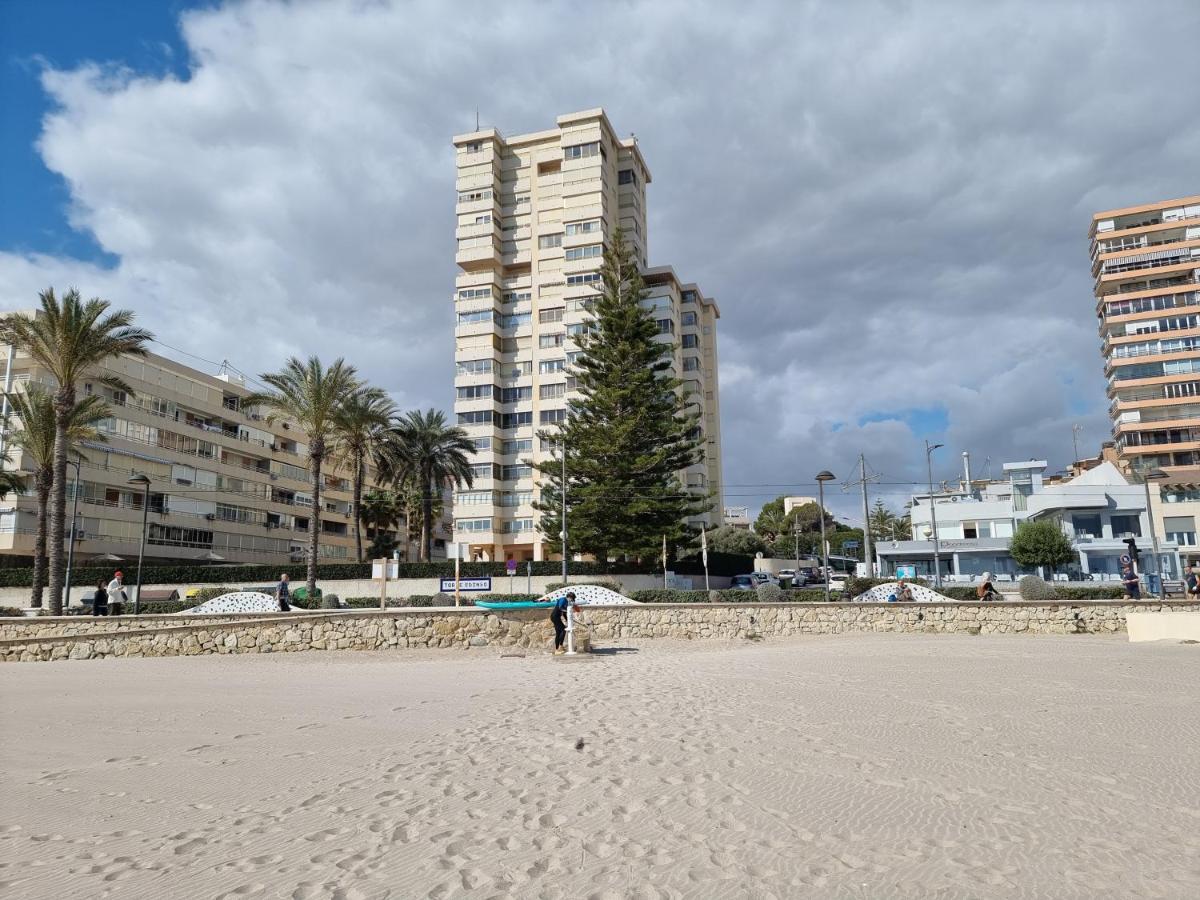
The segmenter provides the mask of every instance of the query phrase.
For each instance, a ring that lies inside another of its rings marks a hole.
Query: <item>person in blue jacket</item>
[[[575,595],[572,591],[556,599],[550,616],[555,632],[555,644],[554,655],[565,654],[564,644],[566,633],[566,616],[568,607],[575,607]]]

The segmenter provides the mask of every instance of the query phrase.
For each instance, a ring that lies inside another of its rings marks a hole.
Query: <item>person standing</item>
[[[280,611],[285,612],[290,611],[290,586],[288,573],[281,573],[280,579],[275,592],[275,598],[278,604]]]
[[[1122,582],[1129,599],[1140,600],[1140,585],[1138,576],[1131,565],[1127,564],[1122,568]]]
[[[1187,599],[1200,599],[1200,574],[1197,573],[1197,567],[1193,565],[1188,570],[1185,580],[1185,591]]]
[[[92,613],[93,617],[102,616],[108,616],[109,612],[108,603],[108,593],[106,589],[104,580],[100,579],[97,583],[93,596]]]
[[[550,615],[550,619],[553,625],[555,633],[555,645],[554,654],[559,655],[565,653],[564,644],[566,633],[565,619],[568,608],[575,606],[575,595],[572,591],[556,599]]]
[[[116,603],[124,604],[129,602],[125,591],[123,583],[123,574],[119,569],[107,586],[107,600],[109,604]]]

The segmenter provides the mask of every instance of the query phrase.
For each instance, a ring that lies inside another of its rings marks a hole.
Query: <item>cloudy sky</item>
[[[924,477],[923,439],[939,441],[934,478],[953,478],[967,449],[978,473],[1036,455],[1065,466],[1072,454],[1072,424],[1081,424],[1080,452],[1094,452],[1108,430],[1085,235],[1092,211],[1200,192],[1200,126],[1194,96],[1200,5],[1192,0],[1021,2],[596,3],[180,2],[160,0],[0,0],[0,308],[28,308],[45,286],[72,287],[134,309],[164,344],[154,349],[211,369],[178,350],[260,374],[292,354],[345,355],[405,406],[451,407],[454,163],[450,137],[482,123],[510,134],[550,127],[558,113],[603,105],[620,134],[635,133],[651,168],[649,258],[699,283],[722,307],[719,351],[727,503],[756,507],[779,492],[808,493],[820,468],[849,477],[861,451],[893,499]]]

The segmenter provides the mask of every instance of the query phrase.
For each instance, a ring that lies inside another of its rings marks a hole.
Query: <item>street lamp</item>
[[[1159,578],[1159,594],[1160,602],[1166,602],[1165,581],[1161,561],[1151,505],[1150,481],[1161,481],[1171,477],[1161,469],[1154,469],[1144,473],[1142,479],[1145,492],[1147,517],[1152,545],[1152,550],[1155,562],[1155,572]]]
[[[65,588],[64,593],[66,606],[70,607],[70,595],[72,574],[73,554],[76,540],[78,503],[81,477],[79,459],[68,459],[67,464],[75,466],[75,480],[73,486],[73,495],[72,518],[65,578]]]
[[[937,589],[941,588],[940,557],[940,545],[937,532],[936,511],[933,493],[931,458],[932,451],[945,446],[940,443],[931,445],[927,438],[925,441],[929,487],[929,497],[934,547],[934,582]]]
[[[134,599],[134,615],[138,615],[140,611],[140,596],[142,580],[142,570],[148,515],[150,478],[144,474],[139,473],[126,480],[128,484],[140,485],[144,488],[143,505],[143,519],[139,549],[136,577],[136,591]]]
[[[825,482],[835,480],[836,476],[827,470],[823,470],[815,476],[818,485],[819,493],[820,521],[820,529],[822,549],[825,603],[830,601],[828,546],[826,541],[825,512],[823,498],[823,486]]]

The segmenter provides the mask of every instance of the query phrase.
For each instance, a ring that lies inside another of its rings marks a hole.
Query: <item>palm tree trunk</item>
[[[63,590],[65,579],[64,537],[66,504],[66,474],[69,443],[67,430],[70,413],[75,401],[73,384],[60,387],[55,396],[55,442],[48,556],[49,580],[49,604],[50,614],[56,616],[63,614]]]
[[[359,563],[364,562],[364,555],[362,541],[360,510],[362,487],[364,476],[362,461],[358,460],[355,465],[353,490],[352,513],[354,521],[356,552],[356,558]]]
[[[47,570],[47,561],[46,557],[49,495],[52,483],[52,472],[39,470],[36,477],[37,513],[37,529],[35,541],[33,577],[31,604],[32,608],[41,608],[43,604],[43,592],[45,587]]]
[[[312,478],[312,498],[310,520],[309,555],[307,566],[306,592],[310,602],[316,598],[316,573],[317,569],[321,506],[320,505],[321,469],[323,453],[323,445],[318,439],[310,449],[310,466]]]
[[[433,513],[433,500],[432,496],[433,484],[433,478],[425,478],[424,482],[425,486],[421,500],[422,514],[422,522],[420,539],[421,545],[421,562],[431,562],[432,540],[431,536]]]

